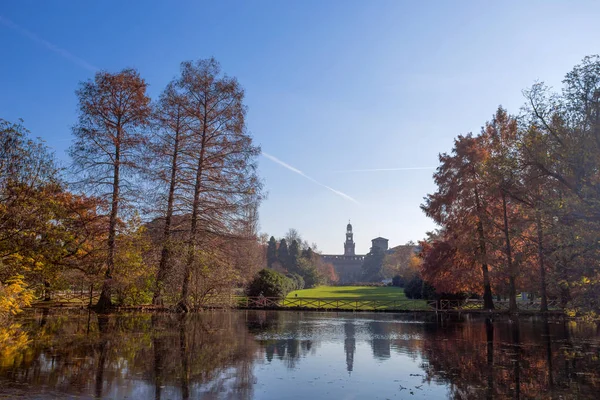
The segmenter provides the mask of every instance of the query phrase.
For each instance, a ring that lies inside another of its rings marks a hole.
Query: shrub
[[[292,273],[287,275],[287,278],[291,280],[293,284],[292,290],[299,290],[304,289],[305,285],[305,282],[302,276],[296,273]]]
[[[246,290],[246,294],[251,297],[263,296],[268,297],[276,297],[281,298],[286,296],[293,288],[295,283],[289,278],[282,274],[270,269],[264,269],[259,271],[255,278],[251,281]]]
[[[304,258],[301,258],[298,263],[299,271],[303,278],[305,288],[312,288],[318,286],[322,283],[322,278],[317,268],[311,261]]]
[[[425,282],[419,277],[415,277],[406,284],[404,291],[407,298],[412,299],[426,299],[426,300],[435,298],[435,290],[429,283]]]
[[[402,276],[398,275],[397,275],[392,278],[392,286],[399,287],[403,287],[406,285],[406,281],[405,280]]]

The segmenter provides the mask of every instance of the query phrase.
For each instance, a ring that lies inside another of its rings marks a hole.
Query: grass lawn
[[[330,298],[354,300],[402,300],[406,299],[403,288],[393,287],[379,287],[357,286],[320,286],[315,288],[298,290],[291,292],[286,296],[289,298]]]
[[[290,306],[297,305],[297,299],[345,300],[358,301],[359,303],[336,305],[340,308],[372,310],[377,309],[394,309],[392,308],[411,310],[428,309],[426,301],[422,300],[413,300],[407,299],[402,288],[394,287],[343,286],[321,286],[316,288],[299,290],[291,292],[286,297],[286,303],[291,300],[293,301]],[[378,306],[368,301],[399,301],[393,305]],[[302,303],[304,307],[316,307],[316,305],[306,304]]]

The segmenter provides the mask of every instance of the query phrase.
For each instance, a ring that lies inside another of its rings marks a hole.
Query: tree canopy
[[[500,107],[478,135],[469,134],[457,136],[451,153],[440,154],[440,165],[433,177],[438,189],[425,198],[422,208],[440,227],[439,233],[422,242],[422,276],[439,291],[468,292],[483,295],[487,308],[493,308],[492,295],[508,299],[511,312],[518,311],[517,294],[524,292],[540,297],[540,310],[547,311],[549,299],[555,300],[575,313],[599,310],[600,279],[597,234],[600,230],[599,174],[600,152],[600,56],[589,56],[566,75],[562,92],[554,93],[542,83],[537,83],[525,92],[526,103],[518,115],[512,115]]]

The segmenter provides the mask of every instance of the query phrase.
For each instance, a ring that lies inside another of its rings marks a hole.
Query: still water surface
[[[122,314],[101,317],[91,312],[39,311],[22,319],[22,324],[32,340],[28,349],[8,359],[0,359],[0,398],[51,399],[325,399],[477,399],[538,398],[567,399],[600,398],[600,331],[595,325],[521,317],[517,322],[502,317],[492,321],[481,318],[433,315],[251,311],[212,312],[183,316],[168,314]]]

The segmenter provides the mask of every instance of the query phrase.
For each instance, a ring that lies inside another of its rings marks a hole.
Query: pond
[[[172,314],[121,314],[101,316],[85,311],[37,310],[21,318],[21,325],[32,340],[26,349],[0,360],[0,398],[51,399],[317,399],[411,399],[596,398],[600,390],[600,330],[594,325],[521,316],[517,321],[499,316],[492,320],[483,317],[425,314],[337,313],[275,311],[214,311],[183,316]]]

